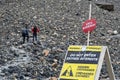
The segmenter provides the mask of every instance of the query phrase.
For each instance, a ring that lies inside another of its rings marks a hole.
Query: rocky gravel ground
[[[51,76],[52,77],[58,78],[61,70],[65,54],[68,46],[71,45],[86,45],[87,39],[87,34],[83,33],[82,29],[81,27],[83,22],[88,19],[89,8],[89,1],[85,0],[0,0],[0,80],[49,80]],[[92,7],[92,18],[95,18],[97,21],[97,27],[90,35],[90,45],[93,45],[108,46],[115,75],[116,79],[120,80],[120,55],[119,57],[120,49],[120,7],[119,9],[120,4],[119,0],[106,0],[106,2],[110,2],[114,4],[114,11],[109,12],[111,11],[104,10],[95,5],[95,0],[93,0]],[[24,26],[25,23],[27,23],[30,30],[32,25],[36,25],[40,27],[40,32],[38,35],[38,40],[36,43],[32,43],[32,35],[31,31],[29,32],[30,36],[30,40],[24,44],[22,44],[21,30]],[[109,80],[109,78],[108,74],[106,70],[106,66],[104,63],[103,65],[100,78],[101,79]]]

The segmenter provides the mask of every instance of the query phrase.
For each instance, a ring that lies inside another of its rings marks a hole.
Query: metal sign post
[[[92,7],[92,2],[90,0],[89,11],[89,21],[91,19],[91,15]],[[88,31],[88,37],[87,42],[87,46],[89,46],[89,43],[90,31]]]

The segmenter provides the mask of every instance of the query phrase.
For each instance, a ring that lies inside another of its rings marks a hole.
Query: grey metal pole
[[[89,19],[91,19],[92,6],[92,2],[93,1],[89,0],[90,1],[89,10]],[[87,46],[89,46],[89,43],[90,31],[88,31],[88,37],[87,42]]]
[[[89,19],[91,19],[91,15],[92,9],[92,1],[90,1],[89,8]]]

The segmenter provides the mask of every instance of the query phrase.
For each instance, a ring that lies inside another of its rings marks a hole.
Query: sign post
[[[111,80],[115,80],[115,78],[114,74],[110,60],[110,56],[108,50],[109,49],[105,46],[78,46],[72,45],[68,47],[68,50],[66,54],[65,59],[60,75],[58,80],[98,80],[100,75],[100,70],[101,72],[102,64],[105,57],[105,60],[107,67],[110,79]]]
[[[110,80],[115,80],[115,77],[112,66],[109,53],[107,46],[89,46],[89,42],[90,32],[92,32],[96,27],[96,21],[95,19],[91,19],[92,4],[91,0],[88,1],[90,1],[89,10],[89,19],[84,22],[82,26],[83,33],[84,32],[88,34],[87,41],[87,46],[72,45],[71,44],[68,48],[65,58],[63,65],[63,66],[60,73],[59,78],[58,80],[99,80],[100,73],[102,66],[102,64],[105,57],[105,61],[107,66],[108,74],[110,78]]]
[[[90,32],[94,30],[96,27],[96,20],[95,19],[91,19],[92,6],[92,4],[91,0],[90,0],[89,11],[89,19],[84,22],[82,26],[83,33],[84,32],[88,34],[87,41],[87,46],[89,46],[89,42]]]
[[[91,15],[92,7],[91,1],[90,0],[89,11],[89,21],[91,19]],[[90,31],[88,31],[88,35],[87,46],[89,46],[89,43]]]

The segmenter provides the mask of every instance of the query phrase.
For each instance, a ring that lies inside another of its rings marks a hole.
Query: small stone
[[[63,34],[63,38],[66,38],[68,36],[64,35]]]
[[[16,34],[12,32],[11,35],[13,36],[17,35]]]
[[[32,17],[35,19],[38,17],[36,16]]]
[[[57,78],[56,77],[52,77],[48,80],[57,80]]]
[[[107,41],[105,42],[109,42],[111,39],[112,38],[109,38],[105,40]]]
[[[52,66],[53,67],[57,67],[57,63],[53,63]]]
[[[36,10],[34,9],[36,8],[32,7],[33,10]]]
[[[12,79],[17,80],[19,80],[15,77]]]
[[[44,61],[44,57],[40,57],[40,61],[43,62]]]
[[[57,50],[58,52],[62,52],[64,51],[60,48],[58,48]]]
[[[107,34],[112,34],[114,32],[111,30],[106,31],[109,33]]]
[[[54,59],[54,62],[57,63],[59,61],[56,59]]]
[[[118,31],[116,30],[114,31],[113,32],[114,35],[118,34]]]
[[[5,73],[0,73],[0,76],[5,76]]]
[[[44,56],[48,56],[48,55],[50,51],[46,49],[45,50],[44,49],[42,53],[44,54]]]
[[[42,40],[45,40],[46,39],[46,35],[42,35],[40,36]]]
[[[80,2],[82,0],[76,0],[76,2]]]
[[[26,80],[30,80],[30,77],[25,77]]]

